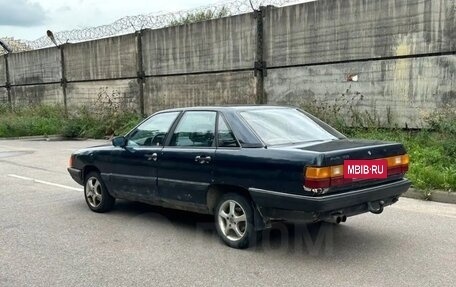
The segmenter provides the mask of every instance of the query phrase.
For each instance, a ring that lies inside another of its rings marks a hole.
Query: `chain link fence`
[[[161,14],[146,14],[134,16],[128,16],[121,18],[110,24],[100,26],[56,32],[53,33],[55,39],[57,44],[70,43],[92,40],[126,34],[145,29],[155,29],[182,24],[201,21],[251,12],[259,7],[268,5],[281,6],[293,4],[306,1],[300,0],[234,0],[223,2],[213,5],[206,6],[188,10]],[[14,52],[38,49],[48,47],[54,45],[48,36],[45,35],[33,41],[18,40],[13,38],[4,38],[0,39]],[[7,52],[0,48],[0,54]]]

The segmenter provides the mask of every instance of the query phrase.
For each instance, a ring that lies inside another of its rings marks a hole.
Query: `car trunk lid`
[[[328,141],[303,147],[299,147],[299,149],[309,151],[321,153],[320,161],[322,166],[342,165],[345,160],[361,160],[385,158],[393,156],[405,154],[406,152],[403,144],[397,143],[369,140],[358,140],[344,139],[342,140],[338,140]]]
[[[406,151],[403,144],[397,143],[369,140],[346,139],[327,141],[320,143],[314,143],[304,146],[299,146],[293,147],[305,151],[318,153],[318,158],[316,167],[333,167],[342,166],[345,160],[364,160],[387,159],[391,162],[398,156],[405,155]],[[393,163],[388,165],[388,176],[384,179],[356,179],[344,178],[343,175],[329,178],[329,184],[327,180],[313,183],[306,178],[305,185],[313,186],[314,183],[316,187],[324,186],[328,188],[325,192],[333,192],[381,184],[387,182],[393,181],[402,178],[408,167],[397,166]]]

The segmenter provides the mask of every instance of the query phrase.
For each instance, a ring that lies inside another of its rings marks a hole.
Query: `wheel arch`
[[[84,183],[85,181],[85,180],[87,176],[90,172],[96,172],[100,173],[100,171],[96,166],[92,165],[88,165],[84,167],[82,171],[82,179]]]
[[[214,212],[214,210],[219,200],[223,195],[223,194],[230,193],[236,193],[245,196],[247,199],[252,200],[252,199],[248,190],[243,187],[233,185],[221,184],[213,184],[209,186],[206,198],[207,206],[212,215]]]
[[[266,225],[265,219],[261,214],[259,210],[249,192],[245,187],[223,184],[213,184],[209,186],[206,198],[207,207],[210,214],[214,214],[217,204],[222,196],[227,193],[235,193],[243,196],[247,198],[251,202],[254,213],[255,226],[257,230],[261,230],[267,227],[267,223]]]

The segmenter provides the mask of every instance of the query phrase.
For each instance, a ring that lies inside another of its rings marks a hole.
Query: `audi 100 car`
[[[170,208],[214,215],[217,232],[226,244],[235,248],[245,248],[254,243],[262,230],[269,228],[274,221],[291,221],[310,222],[327,221],[335,223],[344,222],[348,217],[368,212],[381,213],[384,207],[395,203],[411,184],[404,176],[408,168],[409,158],[403,145],[399,143],[365,140],[350,139],[310,114],[297,108],[269,106],[239,106],[235,107],[198,107],[164,110],[150,116],[124,136],[114,138],[111,145],[93,147],[80,150],[71,155],[69,173],[75,181],[84,186],[85,199],[91,211],[104,212],[112,209],[116,199],[137,201]],[[345,166],[344,163],[355,161],[378,163],[371,171],[376,173],[383,172],[382,176],[365,177],[364,171],[369,172],[369,166]]]

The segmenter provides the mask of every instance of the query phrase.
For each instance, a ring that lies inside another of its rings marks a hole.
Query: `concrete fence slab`
[[[8,102],[8,97],[6,88],[0,88],[0,105],[7,104]]]
[[[255,89],[256,87],[256,79],[251,72],[243,72],[194,75],[167,77],[148,78],[146,81],[145,105],[147,114],[168,108],[191,106],[224,105],[233,104],[254,104],[256,97]]]
[[[391,0],[320,0],[311,2],[279,8],[267,9],[264,26],[265,34],[265,53],[268,66],[280,66],[352,60],[370,58],[387,57],[456,51],[456,0],[411,0],[407,1]]]
[[[67,87],[67,101],[68,109],[85,106],[97,105],[122,109],[132,109],[138,111],[139,107],[138,97],[139,91],[139,86],[136,80],[117,80],[115,81],[103,81],[91,82],[69,83]]]
[[[268,76],[265,80],[265,87],[268,103],[273,104],[303,106],[316,105],[323,107],[336,107],[341,109],[340,114],[344,114],[349,124],[354,113],[359,113],[365,118],[367,113],[374,119],[378,119],[383,126],[392,126],[396,124],[400,127],[418,128],[423,126],[425,118],[435,112],[456,106],[456,55],[410,59],[375,61],[326,65],[320,66],[298,67],[268,70]],[[346,77],[351,74],[358,75],[358,82],[349,82]]]
[[[253,68],[255,60],[256,48],[256,20],[251,13],[186,25],[183,25],[154,30],[146,30],[142,39],[143,49],[144,68],[146,75],[163,75],[209,71],[219,71],[239,69]]]
[[[4,86],[6,82],[6,69],[5,56],[3,55],[4,56],[0,56],[0,86]]]
[[[36,50],[19,53],[13,53],[8,55],[10,78],[10,82],[14,85],[32,84],[55,82],[60,82],[62,76],[61,72],[60,53],[59,49],[55,47]]]
[[[137,76],[137,53],[136,34],[127,35],[73,44],[65,45],[64,49],[65,57],[66,77],[69,81],[98,80],[116,79]]]
[[[12,101],[13,106],[18,106],[45,105],[54,105],[56,104],[63,105],[63,93],[60,84],[49,84],[47,85],[40,85],[22,86],[12,87],[11,91],[11,95]]]

